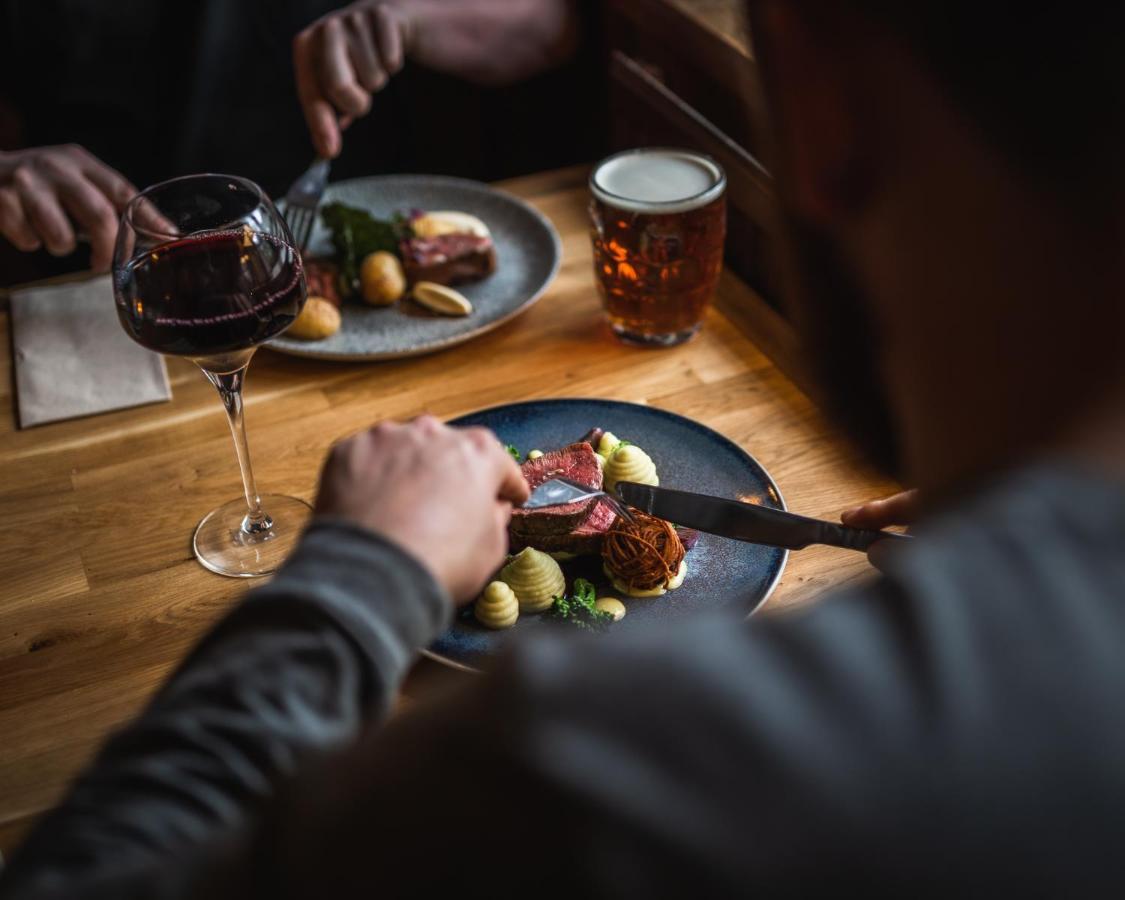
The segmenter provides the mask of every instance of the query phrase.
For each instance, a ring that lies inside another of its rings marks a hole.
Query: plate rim
[[[495,330],[525,312],[540,299],[555,281],[562,264],[563,247],[560,235],[551,220],[529,202],[504,189],[491,186],[486,182],[454,176],[400,173],[384,175],[365,176],[333,182],[329,187],[342,186],[357,182],[388,181],[403,179],[424,179],[431,184],[437,183],[450,184],[484,194],[497,194],[526,211],[543,226],[551,240],[554,250],[551,268],[541,285],[523,303],[493,321],[481,325],[473,330],[452,336],[422,347],[397,351],[362,353],[334,352],[316,349],[311,343],[307,348],[288,343],[282,344],[275,343],[282,335],[265,343],[263,347],[289,356],[333,362],[375,362],[415,357],[438,352],[474,339]]]
[[[455,425],[461,419],[513,407],[534,405],[579,402],[589,402],[629,406],[654,411],[680,419],[696,427],[704,429],[722,441],[728,444],[753,463],[764,475],[766,480],[775,493],[781,505],[780,510],[788,511],[788,506],[784,496],[769,470],[751,453],[717,430],[703,423],[676,412],[648,404],[602,397],[550,397],[537,400],[527,400],[496,404],[459,415],[445,421],[449,425]],[[741,621],[747,621],[763,607],[775,591],[784,573],[791,551],[786,548],[774,548],[782,551],[780,562],[761,599],[747,612]],[[482,674],[482,670],[438,653],[428,646],[420,649],[420,655],[452,669],[476,675]]]

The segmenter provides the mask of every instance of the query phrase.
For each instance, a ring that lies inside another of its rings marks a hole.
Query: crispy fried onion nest
[[[673,526],[668,522],[636,510],[631,510],[635,521],[629,522],[619,515],[605,536],[602,551],[603,561],[610,573],[632,590],[650,590],[663,587],[675,577],[685,556],[685,549]]]

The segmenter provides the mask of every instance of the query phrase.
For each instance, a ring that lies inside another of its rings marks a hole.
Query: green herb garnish
[[[595,608],[596,594],[593,584],[586,579],[576,578],[571,594],[560,597],[555,595],[553,605],[547,613],[548,618],[567,623],[581,629],[600,632],[605,631],[613,621],[613,615]]]
[[[521,455],[519,450],[515,446],[511,444],[507,444],[505,447],[506,451],[511,455],[516,462],[521,462]]]
[[[330,231],[335,253],[335,259],[340,268],[341,282],[353,294],[358,287],[360,265],[367,255],[381,250],[397,254],[399,242],[410,235],[409,220],[397,213],[391,221],[379,220],[364,210],[335,202],[324,205],[320,211],[324,223]]]

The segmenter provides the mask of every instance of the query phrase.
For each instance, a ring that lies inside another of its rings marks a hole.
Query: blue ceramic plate
[[[589,399],[556,399],[516,403],[465,415],[450,424],[486,426],[524,454],[533,449],[547,450],[573,443],[594,427],[604,428],[642,447],[655,461],[662,485],[784,509],[785,503],[771,477],[753,457],[718,433],[694,421],[660,409],[616,401]],[[654,623],[671,626],[702,611],[727,608],[748,616],[764,602],[780,578],[787,556],[786,550],[745,543],[704,534],[688,555],[688,574],[683,586],[656,599],[623,598],[629,611],[624,619],[610,627],[620,631]],[[433,644],[427,655],[457,667],[474,669],[503,644],[536,629],[569,627],[544,620],[538,615],[522,615],[514,628],[501,631],[488,630],[474,621],[470,606],[460,611],[453,627]],[[562,563],[569,585],[574,577],[587,577],[608,594],[621,595],[608,587],[598,558],[591,557]]]
[[[337,201],[366,210],[381,219],[412,209],[464,211],[480,217],[491,230],[497,257],[497,269],[489,278],[456,287],[473,303],[473,312],[464,317],[439,316],[408,300],[383,308],[371,307],[357,300],[343,303],[341,330],[322,341],[304,341],[280,336],[267,344],[271,349],[294,355],[338,361],[367,361],[421,355],[459,344],[492,330],[529,308],[555,277],[561,258],[561,241],[550,221],[525,201],[479,182],[447,176],[391,175],[348,180],[328,185],[324,202]],[[318,217],[309,245],[311,257],[330,257],[332,252],[329,234]]]

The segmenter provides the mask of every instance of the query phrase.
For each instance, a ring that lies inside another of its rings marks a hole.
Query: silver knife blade
[[[907,535],[892,532],[858,529],[766,507],[717,497],[629,482],[618,482],[615,490],[625,503],[659,518],[704,532],[747,542],[798,550],[813,544],[822,544],[865,552],[876,541],[886,539],[899,540],[910,539]]]

